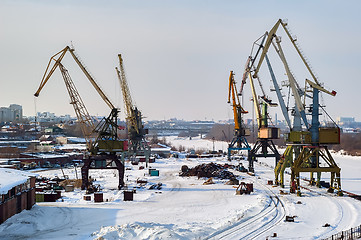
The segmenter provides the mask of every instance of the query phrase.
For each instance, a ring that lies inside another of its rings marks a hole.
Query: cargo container
[[[56,195],[56,199],[62,198],[61,197],[61,190],[57,190],[55,191]]]
[[[153,176],[159,176],[159,170],[152,170],[151,172],[150,170],[150,175]]]
[[[103,193],[101,192],[98,192],[94,193],[94,202],[103,202]]]
[[[37,192],[36,195],[36,202],[44,202],[44,193],[42,192]]]
[[[49,193],[44,193],[44,202],[56,202],[57,198],[57,193],[55,192],[47,192]]]
[[[73,192],[74,190],[74,185],[66,185],[65,188],[65,192]]]
[[[124,201],[133,201],[133,196],[134,192],[130,190],[126,190],[122,193],[124,193]]]
[[[91,201],[91,196],[89,195],[84,195],[83,198],[85,201]]]

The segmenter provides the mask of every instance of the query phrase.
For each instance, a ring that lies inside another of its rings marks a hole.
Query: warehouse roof
[[[36,176],[36,174],[23,171],[16,170],[14,169],[0,168],[0,194],[6,194],[9,190],[18,185],[24,183],[28,180],[28,178],[32,176]]]

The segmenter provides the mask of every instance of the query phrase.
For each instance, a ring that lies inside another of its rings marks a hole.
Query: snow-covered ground
[[[199,137],[193,137],[191,138],[187,137],[167,136],[166,138],[167,142],[169,142],[175,147],[178,149],[181,145],[182,146],[187,150],[193,149],[193,150],[197,151],[201,151],[203,150],[208,151],[212,151],[213,149],[213,141],[211,140],[203,139],[198,136]],[[228,147],[228,143],[223,141],[214,141],[214,148],[217,152],[219,150],[226,151]]]
[[[37,203],[32,209],[16,215],[0,225],[0,239],[195,239],[263,239],[277,233],[273,239],[320,239],[341,231],[357,226],[361,223],[361,202],[348,197],[338,197],[334,194],[327,193],[325,189],[307,186],[311,191],[303,190],[303,197],[288,194],[280,195],[280,189],[288,193],[288,188],[273,187],[266,184],[268,179],[274,179],[272,165],[273,160],[265,159],[255,164],[256,176],[251,176],[245,173],[235,172],[241,181],[254,184],[254,192],[249,195],[236,195],[234,186],[225,184],[226,180],[215,179],[215,185],[202,185],[206,179],[194,177],[180,177],[179,174],[182,164],[190,167],[209,162],[230,163],[224,158],[202,159],[171,159],[158,159],[150,166],[159,170],[161,176],[149,176],[147,169],[139,170],[139,166],[127,164],[126,182],[130,190],[137,186],[133,201],[123,201],[123,193],[117,189],[117,173],[113,170],[91,170],[90,175],[103,187],[104,198],[108,202],[100,203],[88,202],[82,199],[86,192],[77,189],[73,192],[63,193],[63,201],[52,203]],[[335,154],[335,159],[342,169],[342,183],[345,190],[361,194],[360,178],[361,158],[344,156]],[[197,139],[188,140],[173,138],[171,143],[193,148],[213,148],[213,141]],[[37,173],[43,176],[63,175],[59,169]],[[147,186],[140,187],[136,183],[136,179],[147,179]],[[72,178],[76,177],[74,169],[65,169],[65,174]],[[162,190],[147,189],[152,185],[162,182]],[[286,216],[295,216],[295,222],[284,222]],[[215,141],[216,150],[221,149]],[[330,227],[323,227],[327,222]],[[304,187],[308,184],[303,182]]]

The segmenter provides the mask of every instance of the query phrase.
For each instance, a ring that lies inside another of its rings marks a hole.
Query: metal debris
[[[155,189],[160,190],[162,188],[162,184],[160,181],[159,183],[151,185],[149,188],[150,189]]]
[[[234,166],[233,165],[225,164],[224,165],[213,163],[208,163],[210,164],[205,164],[199,165],[193,168],[189,168],[185,165],[182,166],[180,176],[196,176],[199,178],[206,177],[204,178],[209,178],[214,177],[222,179],[236,179],[236,176],[226,169],[230,168],[234,168]]]

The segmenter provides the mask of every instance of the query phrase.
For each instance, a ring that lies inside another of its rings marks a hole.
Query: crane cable
[[[35,127],[35,133],[37,130],[37,99],[34,95],[34,107],[35,115],[33,116],[35,116],[34,120],[35,124],[34,129]]]

